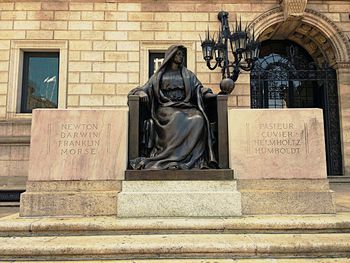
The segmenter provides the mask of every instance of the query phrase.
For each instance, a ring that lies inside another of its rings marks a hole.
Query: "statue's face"
[[[179,65],[183,63],[184,59],[184,54],[182,50],[178,50],[175,54],[173,58],[174,63],[179,64]]]

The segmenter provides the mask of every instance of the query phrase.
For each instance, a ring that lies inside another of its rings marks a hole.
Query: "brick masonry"
[[[38,2],[22,2],[0,3],[1,14],[0,37],[0,118],[6,118],[6,99],[9,70],[9,54],[10,42],[15,39],[42,40],[65,40],[69,41],[68,69],[67,107],[104,106],[117,106],[125,103],[125,95],[134,86],[141,84],[140,79],[137,75],[141,67],[148,67],[140,64],[140,41],[169,41],[180,42],[184,40],[200,43],[198,33],[203,35],[208,25],[211,30],[217,30],[218,24],[216,17],[217,12],[222,9],[229,9],[232,20],[239,11],[244,21],[245,15],[251,14],[252,8],[251,4],[238,5],[218,4],[201,4],[197,1],[185,2],[171,1],[163,5],[151,1],[147,2],[123,3],[101,3],[97,1],[88,3],[70,2]],[[202,59],[199,43],[196,47],[197,58],[194,71],[203,76],[202,82],[217,91],[220,74],[208,71]],[[249,98],[245,98],[249,92],[243,90],[243,94],[234,93],[239,104],[236,106],[249,107]],[[98,84],[107,84],[104,90],[101,85],[97,92],[91,87]],[[245,88],[249,90],[249,82],[244,78]],[[267,3],[267,8],[271,7],[271,3]]]

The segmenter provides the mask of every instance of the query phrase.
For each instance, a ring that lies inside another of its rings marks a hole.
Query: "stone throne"
[[[205,111],[208,116],[210,124],[216,140],[214,146],[219,169],[197,170],[181,170],[177,171],[171,170],[150,171],[144,170],[127,170],[125,176],[125,180],[158,179],[166,180],[171,178],[178,179],[207,180],[211,179],[214,180],[233,179],[233,171],[229,169],[228,136],[227,109],[227,95],[218,95],[215,99],[209,100],[205,105]],[[129,95],[129,148],[128,157],[129,161],[143,155],[143,136],[144,138],[143,129],[144,121],[149,118],[149,110],[146,105],[140,102],[139,96],[135,95]]]
[[[227,95],[219,95],[207,104],[205,109],[214,132],[216,136],[215,148],[219,169],[162,170],[135,170],[127,169],[125,173],[125,179],[122,183],[122,191],[118,194],[117,217],[201,217],[224,216],[241,216],[241,195],[237,190],[236,182],[233,178],[233,170],[229,169],[227,107]],[[129,149],[128,156],[129,160],[133,159],[142,155],[141,147],[143,121],[148,118],[146,106],[140,102],[139,96],[135,95],[129,95]]]

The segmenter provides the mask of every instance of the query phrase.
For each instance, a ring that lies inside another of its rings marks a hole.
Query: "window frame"
[[[8,88],[7,119],[31,119],[33,113],[21,113],[22,91],[23,72],[24,56],[24,52],[59,52],[59,76],[58,99],[58,109],[62,109],[66,108],[67,100],[67,78],[68,46],[68,41],[44,40],[46,41],[36,40],[32,41],[26,40],[13,40],[11,44],[10,61],[10,66]]]

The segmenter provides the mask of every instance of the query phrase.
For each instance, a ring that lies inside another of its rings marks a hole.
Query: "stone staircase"
[[[15,261],[28,262],[32,261],[103,262],[163,262],[221,263],[258,262],[350,262],[350,213],[341,213],[336,215],[284,216],[246,216],[231,218],[158,218],[118,219],[114,217],[57,218],[20,218],[16,214],[0,219],[0,262],[11,262]]]

